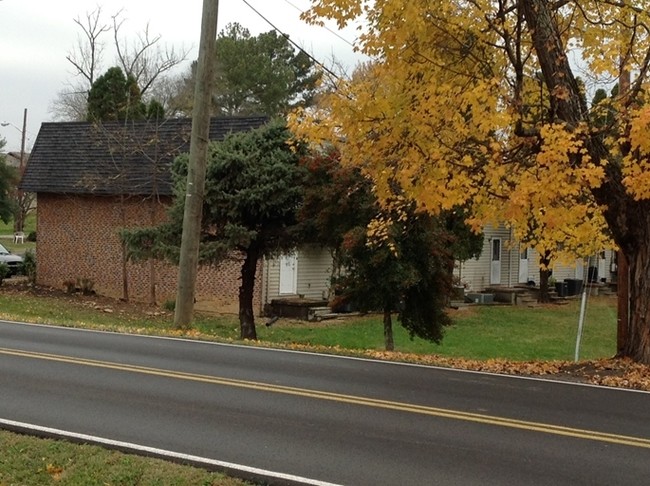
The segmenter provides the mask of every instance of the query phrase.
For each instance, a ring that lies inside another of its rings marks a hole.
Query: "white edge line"
[[[52,428],[4,419],[0,418],[0,424],[11,430],[22,432],[31,431],[49,436],[63,437],[83,442],[101,445],[120,450],[137,452],[171,460],[189,462],[195,465],[211,466],[223,471],[239,471],[258,478],[269,478],[300,484],[316,486],[341,486],[336,484],[268,470],[227,462],[181,453],[125,442]]]
[[[16,324],[21,325],[43,327],[60,330],[118,335],[139,338],[156,339],[217,346],[241,348],[250,350],[311,355],[323,358],[341,359],[401,366],[439,370],[447,372],[466,373],[502,378],[533,381],[562,385],[583,387],[620,392],[628,392],[644,394],[650,394],[650,391],[580,382],[565,380],[560,377],[553,379],[540,376],[525,376],[465,369],[398,361],[383,360],[363,357],[321,353],[313,351],[296,350],[250,345],[202,340],[168,336],[160,336],[141,334],[134,334],[116,331],[99,330],[57,325],[5,320],[0,320],[0,323]]]

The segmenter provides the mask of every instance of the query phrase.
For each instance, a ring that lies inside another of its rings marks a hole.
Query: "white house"
[[[479,258],[456,263],[455,274],[469,291],[480,292],[488,287],[497,286],[511,287],[532,282],[539,285],[539,256],[535,250],[525,248],[516,241],[511,230],[502,225],[496,228],[486,227],[483,250]],[[577,259],[573,265],[555,263],[552,268],[552,274],[555,280],[573,279],[584,280],[586,276],[589,281],[608,282],[615,281],[615,251],[608,250],[588,259]]]

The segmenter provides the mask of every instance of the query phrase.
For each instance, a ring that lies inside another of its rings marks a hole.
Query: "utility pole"
[[[20,182],[24,173],[26,163],[25,154],[27,115],[27,107],[24,111],[22,130],[12,123],[8,122],[4,122],[0,123],[0,126],[11,126],[21,133],[21,144],[19,164],[19,183],[15,193],[15,200],[17,204],[17,207],[14,213],[14,232],[22,232],[24,227],[25,216],[32,202],[31,198],[26,198],[24,192],[19,187]]]
[[[24,218],[27,208],[22,207],[25,205],[24,194],[22,190],[19,187],[17,193],[18,206],[17,217],[15,221],[15,231],[22,232],[24,228]],[[19,173],[21,181],[24,174],[25,166],[25,145],[26,137],[27,115],[27,108],[24,109],[23,123],[21,137],[21,146],[19,166]]]
[[[195,288],[198,267],[199,245],[209,138],[211,95],[214,76],[218,10],[219,0],[203,0],[201,32],[194,98],[190,151],[179,266],[174,322],[176,329],[189,328],[193,316]]]

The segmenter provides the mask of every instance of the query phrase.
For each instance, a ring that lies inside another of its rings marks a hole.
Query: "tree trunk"
[[[551,269],[549,268],[550,262],[550,252],[546,251],[545,254],[540,256],[540,269],[539,273],[540,277],[540,291],[539,295],[538,302],[543,303],[550,303],[549,284],[549,279],[551,275]]]
[[[121,259],[122,281],[122,289],[123,293],[122,298],[125,302],[129,302],[129,287],[128,264],[128,245],[123,239],[121,243],[122,251]],[[120,195],[120,215],[122,227],[127,227],[126,220],[125,195]]]
[[[644,244],[640,245],[633,254],[626,254],[628,265],[630,282],[629,289],[629,321],[627,329],[627,338],[618,354],[623,357],[628,357],[639,362],[650,364],[650,243],[648,239]],[[649,225],[648,217],[640,218],[639,224]]]
[[[156,298],[156,260],[150,257],[149,262],[149,298],[151,306],[156,305],[157,296]],[[152,197],[150,200],[150,224],[153,228],[156,224],[157,197]],[[155,190],[155,194],[157,195],[157,190]]]
[[[384,307],[383,318],[385,348],[386,351],[394,351],[394,341],[393,334],[391,313],[390,309]]]
[[[122,288],[123,294],[122,298],[125,302],[129,302],[129,289],[128,266],[128,261],[127,254],[128,250],[126,242],[122,241]]]
[[[590,190],[602,210],[613,238],[627,259],[630,275],[629,301],[630,311],[627,336],[619,336],[620,355],[650,365],[650,200],[635,201],[626,191],[621,166],[615,161],[604,162],[611,155],[598,135],[585,138],[585,147],[589,154],[591,163],[604,168],[605,176],[602,186]],[[557,93],[554,97],[554,120],[565,121],[570,128],[582,122],[589,124],[588,113],[566,55],[560,30],[555,21],[550,2],[543,0],[522,0],[521,4],[549,93]],[[623,156],[629,153],[629,144],[623,143],[620,148]],[[625,128],[625,121],[620,124]]]
[[[257,265],[259,257],[259,249],[253,244],[248,249],[245,254],[245,258],[241,268],[241,283],[239,291],[239,309],[240,335],[241,339],[257,340],[253,308],[253,300]]]

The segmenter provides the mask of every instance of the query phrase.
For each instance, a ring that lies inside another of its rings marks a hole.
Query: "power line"
[[[355,48],[354,44],[343,37],[337,32],[331,29],[325,25],[324,24],[320,26],[347,44],[352,47]],[[286,3],[295,9],[302,14],[306,13],[297,6],[288,0],[284,0],[285,2]]]
[[[340,80],[340,77],[335,73],[318,60],[311,54],[304,49],[291,39],[289,35],[285,33],[277,27],[268,19],[256,9],[246,0],[241,0],[245,4],[267,23],[277,32],[281,35],[296,48],[308,56],[312,61],[318,65],[324,70],[331,76],[337,80]]]

